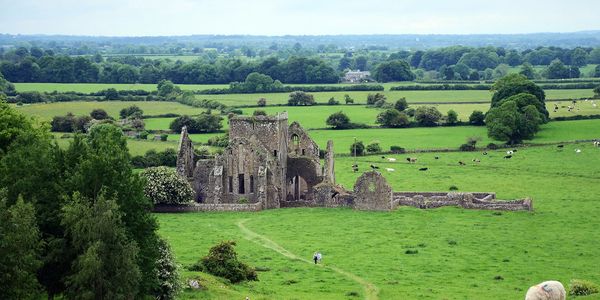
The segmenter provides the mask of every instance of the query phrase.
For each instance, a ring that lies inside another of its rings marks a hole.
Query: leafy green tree
[[[415,119],[419,125],[424,126],[436,126],[440,119],[441,119],[442,115],[436,107],[430,106],[421,106],[416,109],[415,114]]]
[[[134,105],[124,108],[120,111],[120,115],[121,119],[132,118],[141,118],[141,117],[143,114],[143,110],[137,106],[135,105]]]
[[[578,47],[574,49],[573,49],[570,54],[570,65],[577,67],[581,67],[586,65],[588,60],[588,53],[583,49],[579,47]]]
[[[415,74],[410,70],[410,66],[403,60],[390,60],[392,61],[383,62],[378,65],[375,69],[373,73],[373,77],[379,82],[402,81],[411,81],[416,78]]]
[[[15,93],[15,89],[14,85],[4,78],[3,74],[0,71],[0,94],[4,93],[5,94],[13,94]]]
[[[366,146],[366,148],[367,152],[371,154],[376,153],[378,153],[382,151],[382,149],[379,142],[378,141],[374,141],[372,142]]]
[[[595,97],[600,97],[600,85],[599,85],[595,87],[593,91],[594,91],[595,95]]]
[[[135,242],[129,238],[123,219],[123,212],[119,210],[119,206],[115,199],[106,198],[105,192],[101,192],[96,199],[88,199],[76,192],[63,208],[62,223],[66,230],[66,234],[70,239],[77,254],[71,273],[66,279],[66,294],[69,298],[90,299],[124,299],[136,297],[141,278],[140,268],[137,264],[139,249]]]
[[[328,101],[328,105],[339,105],[339,101],[338,101],[333,97],[331,97]]]
[[[296,91],[289,94],[288,105],[291,106],[311,106],[315,104],[315,101],[313,95],[302,91]]]
[[[528,79],[534,79],[536,74],[534,69],[532,65],[528,63],[524,63],[521,67],[521,69],[519,73],[520,74],[524,76]]]
[[[458,114],[453,110],[449,110],[447,113],[446,119],[446,123],[450,125],[456,125],[458,122]]]
[[[490,109],[485,119],[485,121],[488,131],[488,136],[495,139],[505,141],[510,144],[518,143],[525,139],[531,139],[539,129],[539,126],[542,122],[542,116],[533,104],[520,109],[515,101],[505,101],[499,106]]]
[[[257,101],[257,105],[260,107],[265,107],[267,103],[267,99],[263,97],[262,97]]]
[[[254,110],[253,112],[253,116],[267,116],[267,112],[263,110]]]
[[[181,89],[172,82],[172,81],[162,79],[164,80],[159,81],[157,85],[157,95],[161,97],[166,97],[175,96],[181,93]]]
[[[108,88],[108,89],[101,91],[104,95],[104,100],[119,100],[120,98],[120,96],[118,92],[115,88]]]
[[[154,296],[159,300],[170,300],[174,299],[182,287],[180,282],[179,273],[179,266],[177,265],[170,246],[167,241],[161,238],[158,243],[159,253],[159,257],[156,264],[157,266],[158,287],[154,290]]]
[[[181,204],[193,202],[194,193],[190,184],[187,179],[182,177],[172,168],[161,166],[159,167],[153,167],[145,169],[141,174],[146,180],[146,185],[144,191],[145,195],[155,204]]]
[[[499,63],[499,58],[497,53],[483,48],[480,48],[464,54],[460,59],[459,62],[471,68],[478,70],[484,70],[487,68],[495,68]]]
[[[362,141],[355,141],[350,147],[350,154],[353,155],[360,156],[364,155],[365,149],[365,147]]]
[[[469,117],[469,123],[472,125],[477,126],[481,126],[485,125],[485,115],[483,112],[479,111],[475,110],[477,111],[473,111],[471,115]]]
[[[43,265],[40,256],[42,244],[39,230],[36,223],[35,210],[34,206],[30,203],[26,203],[20,197],[15,204],[9,207],[5,195],[0,195],[0,298],[5,299],[39,299],[42,293],[36,275],[38,269]],[[0,194],[5,194],[1,189]]]
[[[91,117],[96,120],[101,120],[108,119],[109,117],[108,113],[105,110],[101,109],[94,109],[90,114]]]
[[[539,111],[544,117],[544,123],[550,115],[545,107],[545,93],[540,87],[533,82],[529,80],[524,76],[520,74],[511,74],[502,78],[495,83],[492,88],[493,93],[491,107],[495,107],[499,105],[500,101],[509,97],[522,93],[528,93],[535,96],[539,100],[542,105],[539,106]]]
[[[387,100],[386,96],[382,93],[376,93],[374,94],[368,94],[367,99],[367,105],[374,105],[378,102],[381,101],[385,102]]]
[[[546,70],[546,74],[547,78],[552,79],[561,79],[570,78],[569,73],[569,68],[564,65],[559,59],[556,59],[550,64]]]
[[[233,241],[223,241],[209,250],[209,254],[201,259],[200,263],[202,270],[211,274],[228,279],[231,283],[236,283],[249,280],[257,281],[258,277],[256,271],[238,259],[234,246],[237,244]]]
[[[387,109],[379,114],[377,117],[376,123],[381,124],[382,127],[397,128],[402,127],[406,127],[410,125],[410,122],[408,117],[405,113],[401,112],[396,109]]]
[[[344,97],[345,104],[352,104],[354,103],[354,99],[352,98],[347,94],[345,94]]]
[[[401,112],[408,108],[408,104],[405,97],[402,97],[395,102],[394,107],[397,110]]]
[[[349,118],[346,114],[341,111],[340,111],[330,115],[327,119],[326,122],[327,125],[332,127],[335,129],[346,129],[350,128],[352,124],[351,123]]]

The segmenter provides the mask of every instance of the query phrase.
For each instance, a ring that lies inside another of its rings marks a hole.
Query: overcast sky
[[[0,0],[0,33],[23,34],[59,34],[82,35],[136,36],[207,34],[297,35],[344,34],[446,34],[564,32],[600,29],[600,0],[505,0],[501,1],[471,0],[430,1],[425,0],[267,0],[38,0]]]

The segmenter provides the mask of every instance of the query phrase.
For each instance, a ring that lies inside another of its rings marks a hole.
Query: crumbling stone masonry
[[[196,195],[194,205],[173,207],[167,206],[156,207],[155,211],[166,212],[193,211],[255,211],[274,208],[307,206],[312,207],[347,207],[364,210],[391,210],[401,205],[422,208],[434,208],[444,206],[456,206],[473,209],[520,210],[532,210],[532,199],[508,201],[496,201],[494,193],[397,192],[393,192],[387,181],[379,172],[371,171],[364,173],[357,179],[352,192],[335,183],[334,155],[333,142],[328,140],[323,167],[319,157],[319,148],[297,121],[288,126],[287,112],[272,116],[236,116],[229,119],[229,144],[221,154],[211,159],[201,159],[194,154],[193,144],[185,127],[182,129],[177,160],[177,172],[190,181]]]

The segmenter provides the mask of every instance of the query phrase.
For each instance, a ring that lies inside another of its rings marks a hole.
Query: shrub
[[[457,191],[458,189],[458,187],[454,185],[453,185],[449,187],[449,190],[452,191]]]
[[[598,286],[593,283],[589,281],[576,279],[574,279],[570,281],[569,295],[574,296],[584,296],[594,294],[599,292]]]
[[[377,117],[376,123],[381,124],[382,127],[395,128],[403,127],[407,127],[410,123],[408,117],[405,113],[401,112],[396,109],[389,109],[380,113]]]
[[[458,122],[458,114],[452,109],[447,112],[446,121],[448,125],[456,125]]]
[[[405,113],[410,117],[414,117],[415,115],[416,110],[413,108],[408,108],[403,112]]]
[[[414,254],[418,254],[420,252],[416,249],[407,249],[405,252],[405,254],[414,255]]]
[[[302,91],[296,91],[289,94],[288,105],[291,106],[311,106],[315,104],[315,101],[313,95],[311,94],[306,93]]]
[[[475,110],[477,111],[473,111],[471,115],[469,117],[469,123],[472,125],[477,126],[481,126],[485,125],[484,119],[485,121],[485,115],[483,112],[479,111]]]
[[[383,101],[384,104],[386,100],[387,99],[385,95],[381,93],[376,93],[374,94],[368,94],[367,99],[367,105],[374,105],[379,101]]]
[[[238,260],[234,247],[236,245],[235,241],[223,241],[209,250],[209,254],[200,260],[199,264],[202,268],[202,270],[216,276],[228,279],[231,283],[236,283],[248,280],[257,281],[258,277],[255,270],[244,263]]]
[[[180,176],[175,169],[162,166],[160,167],[156,167],[148,168],[140,174],[147,179],[146,186],[144,190],[145,195],[155,204],[182,204],[192,202],[194,193],[190,184],[187,179]]]
[[[593,91],[595,95],[595,97],[600,97],[600,85],[596,86],[593,90]]]
[[[181,284],[179,280],[179,275],[178,266],[175,261],[170,245],[163,239],[159,237],[158,242],[158,248],[159,256],[156,262],[156,270],[158,281],[158,285],[154,292],[155,299],[167,300],[174,299],[178,292],[181,288]]]
[[[345,104],[352,104],[354,103],[354,99],[352,98],[347,94],[345,94],[344,97]]]
[[[495,150],[499,148],[499,146],[494,143],[490,143],[485,147],[490,150]]]
[[[438,109],[432,106],[422,106],[417,108],[414,115],[415,119],[420,125],[425,126],[436,126],[438,121],[441,119],[442,115],[438,110]]]
[[[253,115],[254,116],[267,116],[267,115],[266,111],[262,110],[254,110]]]
[[[228,133],[223,135],[211,137],[207,142],[208,145],[217,147],[224,148],[228,146],[229,138],[229,137]]]
[[[330,115],[327,119],[326,122],[327,125],[332,127],[335,129],[347,129],[351,127],[350,119],[349,118],[346,114],[341,111],[340,111]]]
[[[396,109],[401,112],[407,109],[408,108],[408,104],[405,97],[403,97],[401,98],[395,102],[394,107]]]
[[[168,134],[161,134],[160,136],[160,140],[163,141],[167,141],[168,137]]]
[[[209,113],[203,113],[197,117],[193,118],[187,115],[181,116],[172,121],[170,125],[170,129],[174,132],[179,133],[183,127],[183,126],[187,126],[188,132],[191,133],[205,133],[216,132],[222,128],[222,123],[221,125],[222,118],[221,116]]]
[[[259,107],[263,107],[266,106],[267,102],[267,99],[265,98],[259,98],[257,102],[257,104]]]
[[[460,151],[475,151],[476,149],[475,145],[474,144],[464,143],[466,144],[461,144],[459,148]]]
[[[365,147],[362,141],[355,141],[350,147],[350,154],[358,156],[360,156],[364,155]]]
[[[149,133],[147,131],[143,131],[139,133],[138,137],[141,139],[142,139],[146,140],[148,137]]]
[[[372,142],[366,146],[366,149],[368,153],[378,153],[382,151],[381,147],[378,141],[374,141]]]
[[[90,115],[93,119],[98,120],[103,120],[109,118],[108,114],[105,110],[101,109],[95,109],[91,111]]]
[[[328,105],[338,105],[340,104],[339,101],[338,101],[333,97],[331,97],[328,101]]]
[[[139,106],[133,105],[122,109],[119,114],[120,114],[121,119],[130,118],[141,118],[143,114],[143,110],[138,107]]]
[[[405,153],[405,148],[398,146],[390,146],[390,152],[394,153],[395,154],[400,154]]]

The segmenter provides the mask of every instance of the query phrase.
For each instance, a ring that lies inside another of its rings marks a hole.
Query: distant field
[[[74,102],[65,102],[45,103],[29,104],[21,106],[14,106],[20,111],[26,114],[37,116],[42,120],[47,121],[58,115],[64,115],[68,112],[78,115],[88,115],[93,109],[100,108],[106,110],[109,115],[118,119],[120,110],[131,105],[136,105],[142,109],[145,115],[156,115],[168,113],[185,114],[199,114],[205,110],[201,108],[196,108],[178,103],[174,102],[152,101],[104,101],[100,102],[86,101],[76,101]]]
[[[151,91],[156,90],[157,84],[114,84],[92,83],[15,83],[16,90],[20,92],[27,91],[50,92],[56,91],[61,92],[67,92],[71,91],[75,92],[88,93],[95,92],[110,88],[114,88],[118,90],[142,90]],[[197,90],[217,88],[227,88],[229,84],[216,84],[214,85],[177,85],[186,90]]]

